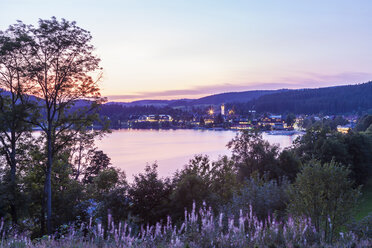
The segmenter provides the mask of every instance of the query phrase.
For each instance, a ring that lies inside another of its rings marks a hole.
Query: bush
[[[249,208],[251,207],[254,214],[260,219],[265,219],[269,215],[274,214],[281,217],[284,216],[286,207],[288,200],[288,196],[287,192],[290,185],[288,181],[283,179],[279,183],[275,180],[268,180],[251,178],[246,180],[239,192],[235,194],[231,202],[222,208],[227,212],[232,214],[237,215],[241,209],[245,212],[250,210]]]
[[[348,229],[357,235],[358,235],[359,238],[367,239],[367,238],[371,239],[372,237],[372,212],[365,217],[359,221],[358,222],[354,221],[351,223],[347,225]]]
[[[290,199],[289,212],[299,217],[305,216],[311,218],[317,231],[323,231],[326,240],[332,241],[335,232],[340,229],[343,225],[349,221],[352,215],[352,211],[356,204],[357,199],[360,194],[360,188],[354,189],[353,186],[354,182],[349,179],[350,170],[334,162],[328,163],[323,165],[318,161],[312,161],[306,164],[298,175],[295,182],[291,187],[289,193]]]
[[[163,179],[158,177],[157,169],[157,165],[153,164],[152,166],[146,166],[145,173],[141,173],[134,177],[134,182],[130,186],[128,192],[132,212],[139,217],[141,222],[145,224],[153,224],[157,221],[166,218],[169,213],[169,209],[170,195],[172,191],[171,185],[168,179]]]

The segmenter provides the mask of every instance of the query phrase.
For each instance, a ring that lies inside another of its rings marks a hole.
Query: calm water
[[[112,165],[125,171],[128,179],[132,180],[133,174],[137,174],[143,171],[147,163],[151,164],[157,161],[159,174],[162,176],[171,176],[177,169],[181,169],[195,154],[207,154],[212,160],[216,160],[221,155],[231,155],[226,145],[237,133],[234,131],[220,131],[198,130],[116,130],[102,139],[97,141],[98,148],[104,151],[111,159]],[[291,145],[293,141],[297,136],[275,135],[269,135],[264,133],[263,137],[271,143],[279,144],[283,148]]]

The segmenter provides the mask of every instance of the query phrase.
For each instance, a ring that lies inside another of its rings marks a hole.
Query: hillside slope
[[[289,112],[307,114],[321,113],[332,114],[349,113],[359,111],[364,111],[372,109],[372,81],[366,83],[354,85],[341,86],[312,89],[308,89],[290,90],[262,96],[247,103],[247,107],[254,109],[259,112],[271,112],[278,113]]]

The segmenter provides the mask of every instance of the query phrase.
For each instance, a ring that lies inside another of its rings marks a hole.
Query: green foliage
[[[174,191],[171,196],[172,203],[174,206],[172,213],[173,218],[178,218],[182,217],[184,209],[191,209],[192,203],[195,202],[199,206],[201,206],[203,201],[211,202],[209,201],[212,196],[210,190],[206,182],[199,176],[195,174],[188,174],[184,176],[178,181]]]
[[[362,195],[360,199],[359,200],[358,205],[355,212],[355,218],[356,220],[360,220],[372,213],[372,179],[370,176],[368,180],[363,186],[362,184]]]
[[[289,149],[284,149],[280,154],[278,160],[279,160],[279,164],[278,165],[281,171],[281,174],[292,182],[295,180],[296,176],[299,171],[301,166],[301,162],[300,160],[293,150]]]
[[[173,191],[171,196],[172,204],[172,215],[173,219],[178,219],[183,216],[184,209],[191,209],[193,202],[198,206],[202,206],[204,202],[215,209],[231,200],[234,193],[239,186],[236,173],[236,169],[232,160],[225,156],[214,162],[211,162],[207,156],[200,155],[196,155],[193,159],[192,158],[182,171],[177,172],[173,180]]]
[[[356,204],[357,199],[360,193],[360,188],[353,189],[353,183],[349,177],[351,171],[334,162],[328,163],[322,165],[319,161],[311,161],[302,168],[301,172],[297,177],[289,192],[290,200],[289,209],[289,213],[299,216],[305,216],[310,217],[312,222],[318,231],[323,230],[327,240],[332,240],[335,233],[343,225],[349,221],[352,215],[352,211]]]
[[[220,124],[224,123],[224,121],[223,117],[221,113],[219,113],[215,118],[214,123],[216,124]]]
[[[190,160],[188,165],[186,165],[184,169],[179,172],[177,172],[173,180],[173,185],[174,189],[171,196],[172,203],[174,211],[172,211],[172,217],[179,220],[183,215],[184,209],[190,209],[194,201],[198,205],[196,206],[201,206],[204,201],[210,202],[213,197],[213,193],[210,188],[210,168],[211,164],[208,156],[197,155],[192,159]]]
[[[307,130],[311,129],[316,130],[323,129],[335,131],[337,130],[337,126],[341,125],[345,125],[350,123],[341,116],[337,116],[332,118],[326,117],[328,118],[322,118],[322,116],[320,120],[315,120],[315,116],[311,116],[306,118],[299,123],[299,126],[306,129]]]
[[[235,138],[226,145],[232,152],[232,158],[238,171],[239,179],[242,181],[254,174],[257,173],[261,176],[265,174],[270,178],[278,178],[280,174],[277,157],[279,153],[279,147],[274,145],[270,145],[268,141],[263,140],[261,134],[256,131],[244,131],[237,134]]]
[[[96,211],[90,215],[103,221],[103,223],[107,224],[107,218],[109,214],[116,223],[120,221],[127,219],[130,212],[130,203],[128,195],[128,185],[125,174],[117,169],[111,167],[100,171],[96,177],[94,177],[92,184],[87,185],[88,195],[90,204],[92,200],[98,204],[97,208],[93,210]]]
[[[94,192],[100,195],[102,195],[108,193],[111,189],[115,188],[115,187],[119,180],[119,174],[116,168],[109,168],[99,172],[95,178],[94,177],[93,182]]]
[[[369,213],[369,214],[360,220],[358,221],[353,221],[353,222],[348,224],[347,226],[349,230],[350,230],[361,238],[367,238],[371,239],[372,237],[372,228],[371,230],[372,224],[372,212]]]
[[[60,159],[56,161],[53,167],[52,175],[52,197],[53,195],[52,202],[58,207],[54,209],[53,213],[54,215],[53,221],[53,225],[57,227],[63,224],[71,222],[76,221],[77,216],[81,216],[76,207],[84,196],[84,188],[82,184],[70,177],[72,173],[71,166],[67,162],[66,156],[64,159]]]
[[[240,185],[237,179],[237,172],[233,161],[225,155],[218,160],[212,163],[212,166],[210,172],[210,191],[214,193],[217,197],[217,205],[224,205],[232,199],[234,193],[240,186]]]
[[[234,103],[238,110],[245,110],[254,108],[257,112],[264,113],[262,112],[281,113],[290,112],[296,114],[316,114],[320,113],[329,114],[354,113],[358,111],[365,111],[372,108],[372,82],[367,82],[362,84],[332,87],[328,87],[315,89],[285,90],[264,95],[243,104]]]
[[[292,113],[289,114],[287,114],[285,121],[287,125],[287,126],[291,126],[295,123],[296,117],[297,116]]]
[[[275,180],[266,180],[263,178],[251,178],[246,180],[238,191],[234,195],[233,199],[223,207],[223,210],[229,214],[233,215],[238,216],[240,211],[247,212],[252,211],[256,216],[262,220],[266,219],[268,215],[273,215],[281,217],[285,216],[285,212],[288,201],[288,194],[287,192],[290,185],[289,180],[281,180],[279,183]]]
[[[128,191],[131,207],[133,214],[138,216],[142,223],[147,223],[154,224],[158,220],[165,219],[169,211],[168,212],[170,193],[171,195],[171,183],[166,179],[162,179],[158,177],[157,169],[157,165],[153,164],[152,166],[149,165],[145,167],[145,172],[134,176],[134,182],[130,186]]]
[[[262,139],[262,135],[256,131],[245,131],[238,133],[234,139],[228,143],[227,147],[232,150],[232,160],[237,170],[238,177],[241,182],[253,175],[265,176],[267,178],[280,180],[283,176],[293,181],[300,167],[301,162],[297,155],[291,150],[287,149],[280,152],[279,147],[275,145],[271,145],[268,141]]]
[[[370,126],[371,128],[372,122],[372,115],[365,115],[359,119],[355,128],[356,131],[366,131]]]
[[[333,160],[346,166],[350,166],[352,172],[351,175],[357,184],[363,184],[367,179],[371,169],[372,163],[372,136],[364,133],[349,132],[348,134],[344,134],[321,127],[316,127],[308,130],[300,139],[296,141],[294,152],[301,158],[302,162],[307,162],[313,159],[319,160],[323,163],[328,163]]]
[[[365,133],[369,135],[372,135],[372,124],[366,129]]]
[[[36,110],[36,104],[30,100],[32,97],[25,94],[27,87],[27,63],[23,58],[23,42],[9,30],[0,33],[0,155],[4,157],[4,163],[8,166],[7,177],[3,178],[4,182],[3,186],[7,188],[6,192],[6,196],[3,203],[5,208],[9,206],[13,224],[17,224],[22,205],[18,199],[21,199],[18,178],[17,174],[20,166],[19,161],[22,157],[25,141],[29,138],[32,125],[29,123],[38,116]]]
[[[97,111],[99,105],[102,101],[97,83],[92,77],[92,73],[101,71],[99,65],[100,59],[93,53],[94,47],[90,43],[92,37],[89,32],[77,26],[75,22],[70,22],[64,19],[59,20],[53,16],[50,20],[40,19],[36,27],[24,24],[20,21],[10,27],[6,32],[9,36],[19,41],[25,41],[20,45],[22,52],[20,53],[22,61],[26,61],[23,74],[25,78],[26,85],[20,94],[34,96],[35,108],[40,114],[29,120],[45,134],[44,148],[46,152],[45,189],[45,211],[47,215],[46,222],[48,233],[53,232],[53,217],[52,200],[53,196],[52,181],[53,166],[58,163],[57,159],[70,141],[74,139],[77,133],[84,131],[98,119]],[[82,102],[80,107],[75,106]]]
[[[200,124],[198,125],[202,126],[205,126],[205,121],[203,117],[201,117],[200,120]]]
[[[92,157],[90,158],[90,162],[88,166],[85,168],[84,175],[83,180],[82,178],[83,183],[92,183],[94,178],[103,170],[107,169],[110,164],[110,159],[106,154],[101,151],[94,151]]]

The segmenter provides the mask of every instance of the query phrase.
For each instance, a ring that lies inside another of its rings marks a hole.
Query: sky
[[[196,98],[212,94],[235,91],[292,88],[310,88],[361,83],[372,80],[372,14],[372,1],[366,0],[289,1],[285,0],[236,1],[232,0],[197,1],[159,0],[79,0],[0,0],[0,30],[4,30],[10,25],[21,19],[25,24],[37,24],[38,18],[47,19],[53,16],[77,22],[77,25],[91,32],[93,37],[92,43],[96,48],[95,52],[101,59],[101,65],[104,69],[100,85],[102,95],[113,101],[130,101],[142,99],[167,99]]]

